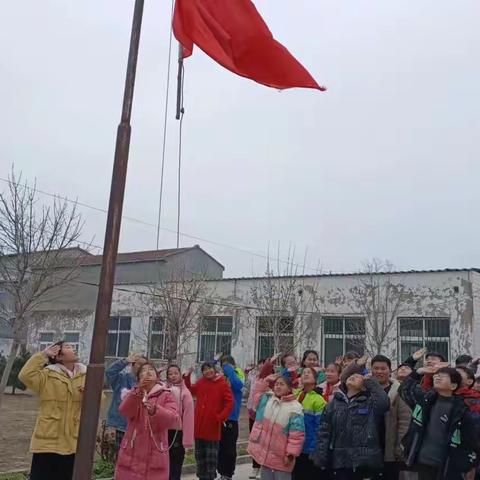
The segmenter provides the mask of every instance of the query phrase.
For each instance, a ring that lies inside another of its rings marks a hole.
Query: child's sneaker
[[[252,468],[252,469],[250,473],[248,478],[252,480],[256,480],[257,479],[261,477],[259,477],[260,469],[258,468]]]

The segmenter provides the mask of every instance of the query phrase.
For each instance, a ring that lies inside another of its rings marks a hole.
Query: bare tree
[[[80,236],[83,225],[82,217],[77,211],[75,204],[71,205],[66,201],[55,197],[50,205],[40,205],[37,199],[36,184],[22,183],[22,175],[16,176],[12,168],[7,190],[0,194],[0,287],[4,294],[4,299],[0,305],[3,322],[13,333],[13,340],[5,369],[0,382],[0,402],[20,345],[26,343],[26,334],[32,311],[47,300],[51,301],[56,289],[69,283],[76,276],[82,255],[82,250],[73,248]]]
[[[171,362],[175,360],[181,362],[181,355],[185,346],[189,344],[193,337],[197,337],[201,330],[201,317],[209,304],[213,302],[214,291],[208,283],[208,275],[201,273],[194,273],[188,272],[185,266],[177,266],[169,271],[166,278],[161,280],[153,285],[147,285],[144,293],[140,295],[140,300],[149,316],[148,324],[144,325],[144,330],[141,334],[141,341],[145,344],[149,357],[158,355],[163,359]]]
[[[308,332],[311,327],[309,320],[316,295],[316,282],[312,280],[306,284],[304,275],[305,266],[295,263],[295,250],[290,247],[287,260],[283,262],[277,259],[275,271],[272,267],[269,259],[267,265],[265,276],[254,281],[249,291],[249,302],[256,307],[248,310],[248,314],[255,324],[259,338],[265,337],[266,347],[271,353],[286,352],[293,352]]]
[[[372,355],[381,353],[391,342],[395,342],[397,334],[396,326],[397,317],[407,310],[415,295],[415,291],[396,280],[392,273],[395,269],[392,263],[374,258],[370,261],[365,262],[358,278],[358,284],[349,289],[353,310],[365,316],[365,340],[367,352]]]

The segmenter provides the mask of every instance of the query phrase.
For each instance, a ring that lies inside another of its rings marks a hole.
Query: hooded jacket
[[[247,377],[245,383],[245,388],[244,392],[247,396],[247,400],[246,405],[248,411],[249,417],[254,420],[255,418],[255,412],[253,402],[253,386],[255,382],[259,375],[259,368],[254,368],[248,372]]]
[[[400,382],[396,380],[391,380],[391,385],[388,394],[390,405],[390,409],[385,415],[385,462],[394,462],[403,460],[403,449],[401,443],[409,428],[411,417],[411,409],[399,395]]]
[[[239,418],[242,400],[242,394],[245,380],[245,376],[243,371],[239,367],[235,367],[227,363],[223,364],[223,370],[228,384],[230,385],[234,399],[234,407],[228,419],[234,421],[238,421]]]
[[[40,352],[32,356],[25,364],[19,374],[19,378],[30,390],[38,395],[40,400],[40,407],[31,441],[30,448],[31,453],[53,453],[65,455],[72,454],[76,452],[81,410],[82,395],[81,391],[85,383],[86,369],[85,365],[79,363],[75,364],[73,375],[68,375],[60,365],[46,365],[48,360],[44,353]]]
[[[321,394],[314,389],[305,394],[300,388],[294,392],[303,409],[305,430],[305,439],[302,451],[302,453],[309,454],[314,451],[316,444],[319,426],[321,421],[322,415],[327,403]]]
[[[177,423],[173,429],[174,430],[181,430],[183,434],[183,447],[187,449],[192,448],[194,444],[194,404],[192,396],[189,390],[183,381],[179,384],[170,384],[168,385],[175,399],[177,405],[178,415]]]
[[[157,383],[144,399],[143,393],[136,387],[128,393],[120,404],[119,411],[127,420],[127,429],[119,450],[115,473],[115,480],[156,480],[169,478],[169,456],[168,429],[174,428],[178,421],[177,403],[170,390],[163,385]],[[144,405],[146,401],[155,407],[155,412],[151,416]]]
[[[137,381],[134,375],[130,372],[124,370],[128,365],[127,359],[121,359],[114,362],[106,369],[105,373],[108,383],[112,389],[112,397],[110,406],[107,414],[106,425],[108,426],[124,432],[126,429],[127,421],[119,412],[119,406],[121,402],[121,392],[126,389],[130,390],[137,385]]]
[[[383,464],[383,451],[379,431],[379,427],[389,407],[389,401],[386,393],[376,380],[368,378],[365,382],[365,390],[348,399],[345,385],[335,394],[334,398],[327,406],[324,412],[318,435],[317,447],[311,457],[315,464],[322,469],[330,468],[335,469],[356,469],[360,467],[367,467],[373,469],[380,469]]]
[[[441,468],[443,478],[447,478],[451,472],[467,473],[478,464],[480,448],[475,421],[469,411],[462,396],[454,396],[452,408],[449,418],[446,438],[438,441],[444,441],[447,453],[444,463]],[[412,409],[412,420],[408,432],[404,438],[402,443],[405,449],[406,457],[406,464],[410,466],[415,464],[422,445],[423,439],[430,417],[432,407],[438,399],[438,393],[432,389],[425,392],[420,383],[422,377],[414,371],[402,384],[399,390],[401,396]]]
[[[480,426],[480,392],[468,387],[462,387],[455,392],[455,395],[463,398],[466,405],[468,409],[476,423]]]
[[[195,411],[195,421],[194,432],[195,438],[210,441],[219,441],[221,437],[221,429],[222,423],[228,419],[234,407],[234,402],[231,389],[222,375],[218,374],[211,380],[202,377],[194,384],[191,383],[191,375],[189,374],[184,376],[185,384],[192,394],[196,398]]]
[[[259,465],[278,471],[292,472],[295,462],[285,465],[284,459],[288,455],[299,456],[302,451],[305,430],[302,405],[296,400],[295,394],[290,394],[281,398],[276,397],[269,389],[268,382],[260,378],[254,385],[254,402],[256,406],[256,419],[249,437],[248,452]]]

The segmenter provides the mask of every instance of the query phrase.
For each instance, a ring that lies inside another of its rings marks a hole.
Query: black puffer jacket
[[[479,434],[476,424],[462,397],[454,397],[449,421],[447,438],[438,440],[445,442],[447,454],[442,470],[442,478],[450,478],[450,474],[455,472],[466,473],[479,464],[480,451]],[[399,392],[404,401],[412,408],[413,412],[410,427],[402,442],[404,447],[408,466],[414,465],[422,445],[424,434],[429,421],[432,408],[439,396],[434,389],[424,392],[420,384],[422,377],[414,371],[401,385]]]
[[[379,426],[389,408],[389,399],[382,387],[372,378],[365,381],[366,390],[349,399],[346,394],[344,385],[336,394],[334,398],[328,405],[324,413],[319,429],[317,447],[311,457],[317,467],[336,469],[344,468],[353,469],[360,467],[367,467],[374,470],[383,467],[383,453],[379,433]]]

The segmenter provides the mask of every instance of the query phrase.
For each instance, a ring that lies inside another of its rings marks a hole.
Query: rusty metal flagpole
[[[176,119],[180,120],[181,116],[184,112],[183,111],[183,66],[184,62],[183,51],[183,47],[180,42],[178,45],[178,63],[177,84],[177,88],[176,111]]]
[[[181,171],[182,149],[182,131],[184,110],[183,103],[183,84],[184,80],[183,47],[181,43],[178,43],[178,62],[177,85],[176,115],[176,119],[180,120],[179,129],[178,163],[177,184],[177,220],[176,243],[176,247],[179,248],[180,244],[180,226],[181,204]]]
[[[83,397],[80,427],[73,478],[75,480],[90,480],[94,458],[101,397],[104,382],[105,354],[117,256],[129,153],[131,130],[130,123],[137,63],[142,20],[144,4],[144,0],[135,0],[134,12],[132,26],[122,109],[121,120],[117,130],[116,144],[112,177],[107,221],[104,244],[102,266],[96,308],[89,363],[87,370],[86,381]]]

